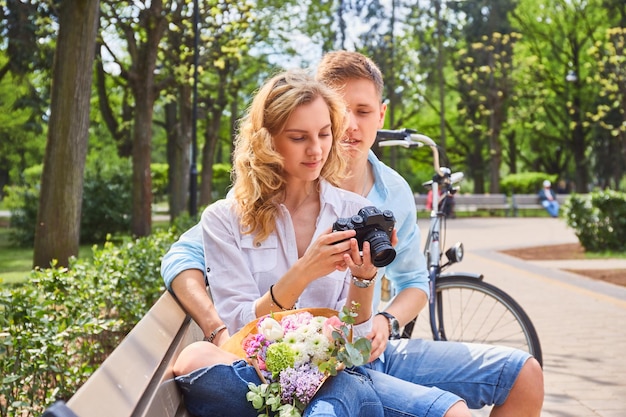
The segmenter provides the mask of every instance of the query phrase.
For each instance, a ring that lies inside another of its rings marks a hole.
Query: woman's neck
[[[308,182],[296,185],[291,185],[286,188],[285,193],[285,197],[283,202],[293,217],[300,209],[308,203],[315,200],[318,195],[319,185],[319,181],[314,181],[312,182]]]

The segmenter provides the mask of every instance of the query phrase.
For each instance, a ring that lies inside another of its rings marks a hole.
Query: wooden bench
[[[166,291],[155,304],[94,373],[66,403],[60,401],[54,404],[45,411],[42,417],[191,417],[182,403],[182,397],[173,378],[172,367],[173,363],[182,349],[189,344],[202,339],[203,335],[200,329],[190,317],[186,315],[174,297]]]
[[[538,194],[513,194],[512,197],[513,215],[518,217],[520,210],[545,210],[541,204],[539,200]],[[561,206],[563,205],[569,196],[568,194],[556,194],[557,200]]]
[[[488,210],[489,211],[502,210],[508,215],[511,208],[508,198],[505,194],[455,194],[454,198],[455,204],[454,212],[472,212]],[[427,195],[423,194],[415,194],[415,201],[418,212],[421,211],[426,210],[426,201]]]

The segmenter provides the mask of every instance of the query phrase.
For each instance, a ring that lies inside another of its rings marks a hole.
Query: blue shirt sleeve
[[[180,236],[180,237],[170,248],[163,258],[161,264],[161,274],[167,289],[171,292],[171,284],[175,277],[184,270],[193,269],[197,269],[205,273],[205,264],[201,225],[197,224]]]

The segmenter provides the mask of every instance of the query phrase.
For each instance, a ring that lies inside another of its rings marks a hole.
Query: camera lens
[[[390,242],[388,235],[383,231],[375,229],[364,237],[364,241],[368,241],[370,244],[370,251],[373,265],[377,267],[383,267],[388,265],[396,258],[396,252]]]

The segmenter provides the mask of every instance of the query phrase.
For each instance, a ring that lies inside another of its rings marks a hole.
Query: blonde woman
[[[337,218],[350,216],[369,203],[361,196],[334,187],[343,176],[345,165],[338,141],[345,133],[346,117],[344,102],[332,90],[300,71],[290,71],[278,75],[267,82],[256,95],[246,117],[242,120],[235,148],[235,159],[233,197],[214,203],[205,210],[202,220],[208,276],[217,311],[232,334],[256,317],[295,307],[329,307],[337,310],[355,301],[359,306],[354,335],[366,335],[371,329],[373,281],[378,269],[371,262],[368,242],[363,244],[362,257],[353,230],[331,232],[331,226]],[[197,342],[184,349],[175,363],[174,370],[188,409],[196,416],[254,416],[255,411],[245,398],[248,382],[260,383],[253,368],[238,358],[210,343]],[[368,377],[347,369],[326,382],[305,411],[305,416],[381,417],[384,411]]]

